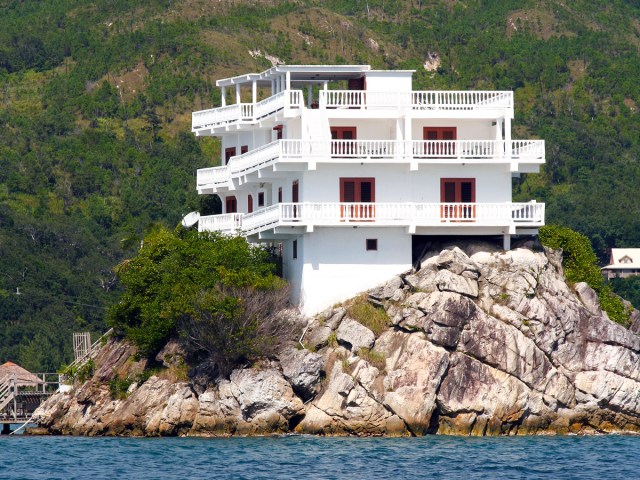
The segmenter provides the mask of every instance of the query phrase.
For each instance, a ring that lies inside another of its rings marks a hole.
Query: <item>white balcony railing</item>
[[[243,213],[231,213],[229,214],[213,215],[200,217],[198,225],[198,229],[200,232],[209,231],[219,231],[223,233],[231,233],[240,232],[242,225],[242,221]]]
[[[275,113],[285,109],[298,109],[302,107],[302,92],[298,90],[285,90],[254,104],[252,103],[241,103],[217,108],[198,111],[192,113],[192,131],[195,131],[206,128],[213,128],[234,123],[253,123]]]
[[[474,227],[492,226],[507,227],[511,226],[530,227],[544,226],[545,204],[533,202],[524,203],[341,203],[281,203],[264,208],[250,214],[229,214],[210,217],[200,217],[200,231],[217,230],[228,232],[240,231],[245,235],[250,235],[279,226],[351,226],[356,223],[360,226],[405,226],[422,227],[455,226]]]
[[[405,108],[409,107],[415,110],[471,110],[494,109],[513,109],[513,92],[509,91],[423,91],[401,92],[385,92],[346,90],[329,90],[320,92],[320,108]]]
[[[414,110],[462,110],[513,109],[513,92],[509,91],[418,91],[396,92],[380,92],[361,90],[324,90],[320,92],[320,108],[334,109],[339,108],[410,108]],[[284,109],[303,109],[303,92],[299,90],[285,90],[256,103],[241,103],[200,111],[192,112],[192,131],[208,128],[213,128],[235,123],[254,123]]]
[[[410,141],[380,140],[280,140],[265,145],[244,154],[232,157],[227,166],[199,169],[197,173],[197,183],[198,187],[209,186],[221,186],[227,184],[231,178],[236,178],[283,161],[291,161],[300,162],[309,160],[322,161],[357,159],[358,161],[407,163],[417,161],[457,160],[471,163],[475,162],[508,162],[512,160],[539,163],[543,163],[545,158],[544,140],[516,140],[507,142],[502,140],[422,140]]]

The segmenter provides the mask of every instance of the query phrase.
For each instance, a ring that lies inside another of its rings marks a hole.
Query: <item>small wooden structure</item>
[[[58,389],[59,381],[59,374],[45,373],[34,374],[12,362],[6,362],[0,366],[0,422],[3,426],[2,434],[10,433],[10,424],[26,423],[40,403]]]

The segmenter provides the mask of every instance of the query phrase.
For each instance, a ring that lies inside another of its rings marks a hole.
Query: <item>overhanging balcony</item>
[[[516,228],[536,228],[544,225],[545,204],[533,202],[524,203],[341,203],[281,203],[264,208],[250,214],[229,214],[210,217],[201,217],[199,231],[216,230],[228,233],[239,232],[247,236],[278,230],[285,235],[289,233],[296,234],[312,231],[316,227],[407,227],[411,234],[417,227],[503,227],[514,233]]]
[[[256,103],[239,103],[222,107],[198,111],[192,113],[192,131],[197,134],[201,131],[220,127],[243,124],[253,124],[274,114],[281,112],[286,116],[292,115],[292,111],[298,112],[302,106],[302,92],[298,90],[287,90],[276,94]]]
[[[318,141],[296,140],[280,140],[231,158],[227,166],[199,169],[197,173],[197,189],[202,192],[207,189],[232,188],[231,180],[239,178],[279,164],[297,164],[304,163],[309,170],[314,170],[317,163],[378,163],[407,164],[413,170],[417,170],[420,164],[447,164],[458,163],[475,164],[502,163],[510,165],[511,171],[517,171],[519,164],[539,165],[545,162],[544,140],[515,140],[511,141],[495,140],[424,140],[406,141],[384,140],[322,140]]]

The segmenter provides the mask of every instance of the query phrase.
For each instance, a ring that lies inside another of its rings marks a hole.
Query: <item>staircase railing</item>
[[[7,376],[4,380],[0,385],[0,412],[5,409],[10,402],[14,399],[16,391],[15,386],[15,376]]]
[[[102,346],[102,342],[112,334],[114,328],[111,328],[97,340],[91,345],[87,353],[73,361],[67,368],[71,370],[83,365],[91,359],[95,358],[95,357]]]

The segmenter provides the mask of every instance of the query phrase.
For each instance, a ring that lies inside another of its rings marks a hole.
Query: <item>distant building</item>
[[[537,171],[545,159],[544,140],[512,140],[511,123],[514,116],[513,91],[413,91],[411,71],[375,71],[367,65],[280,66],[259,72],[216,81],[221,90],[222,107],[192,113],[192,131],[198,136],[221,137],[221,166],[197,171],[198,193],[220,196],[223,214],[199,218],[199,231],[239,232],[251,242],[272,244],[282,252],[284,277],[292,284],[292,301],[306,314],[313,314],[379,284],[412,267],[420,242],[434,236],[500,236],[508,250],[512,235],[535,234],[544,223],[544,204],[512,202],[512,176]],[[226,105],[228,92],[233,101]]]
[[[610,264],[601,269],[603,273],[608,279],[617,278],[627,278],[625,277],[640,275],[640,248],[613,248],[611,251]]]

